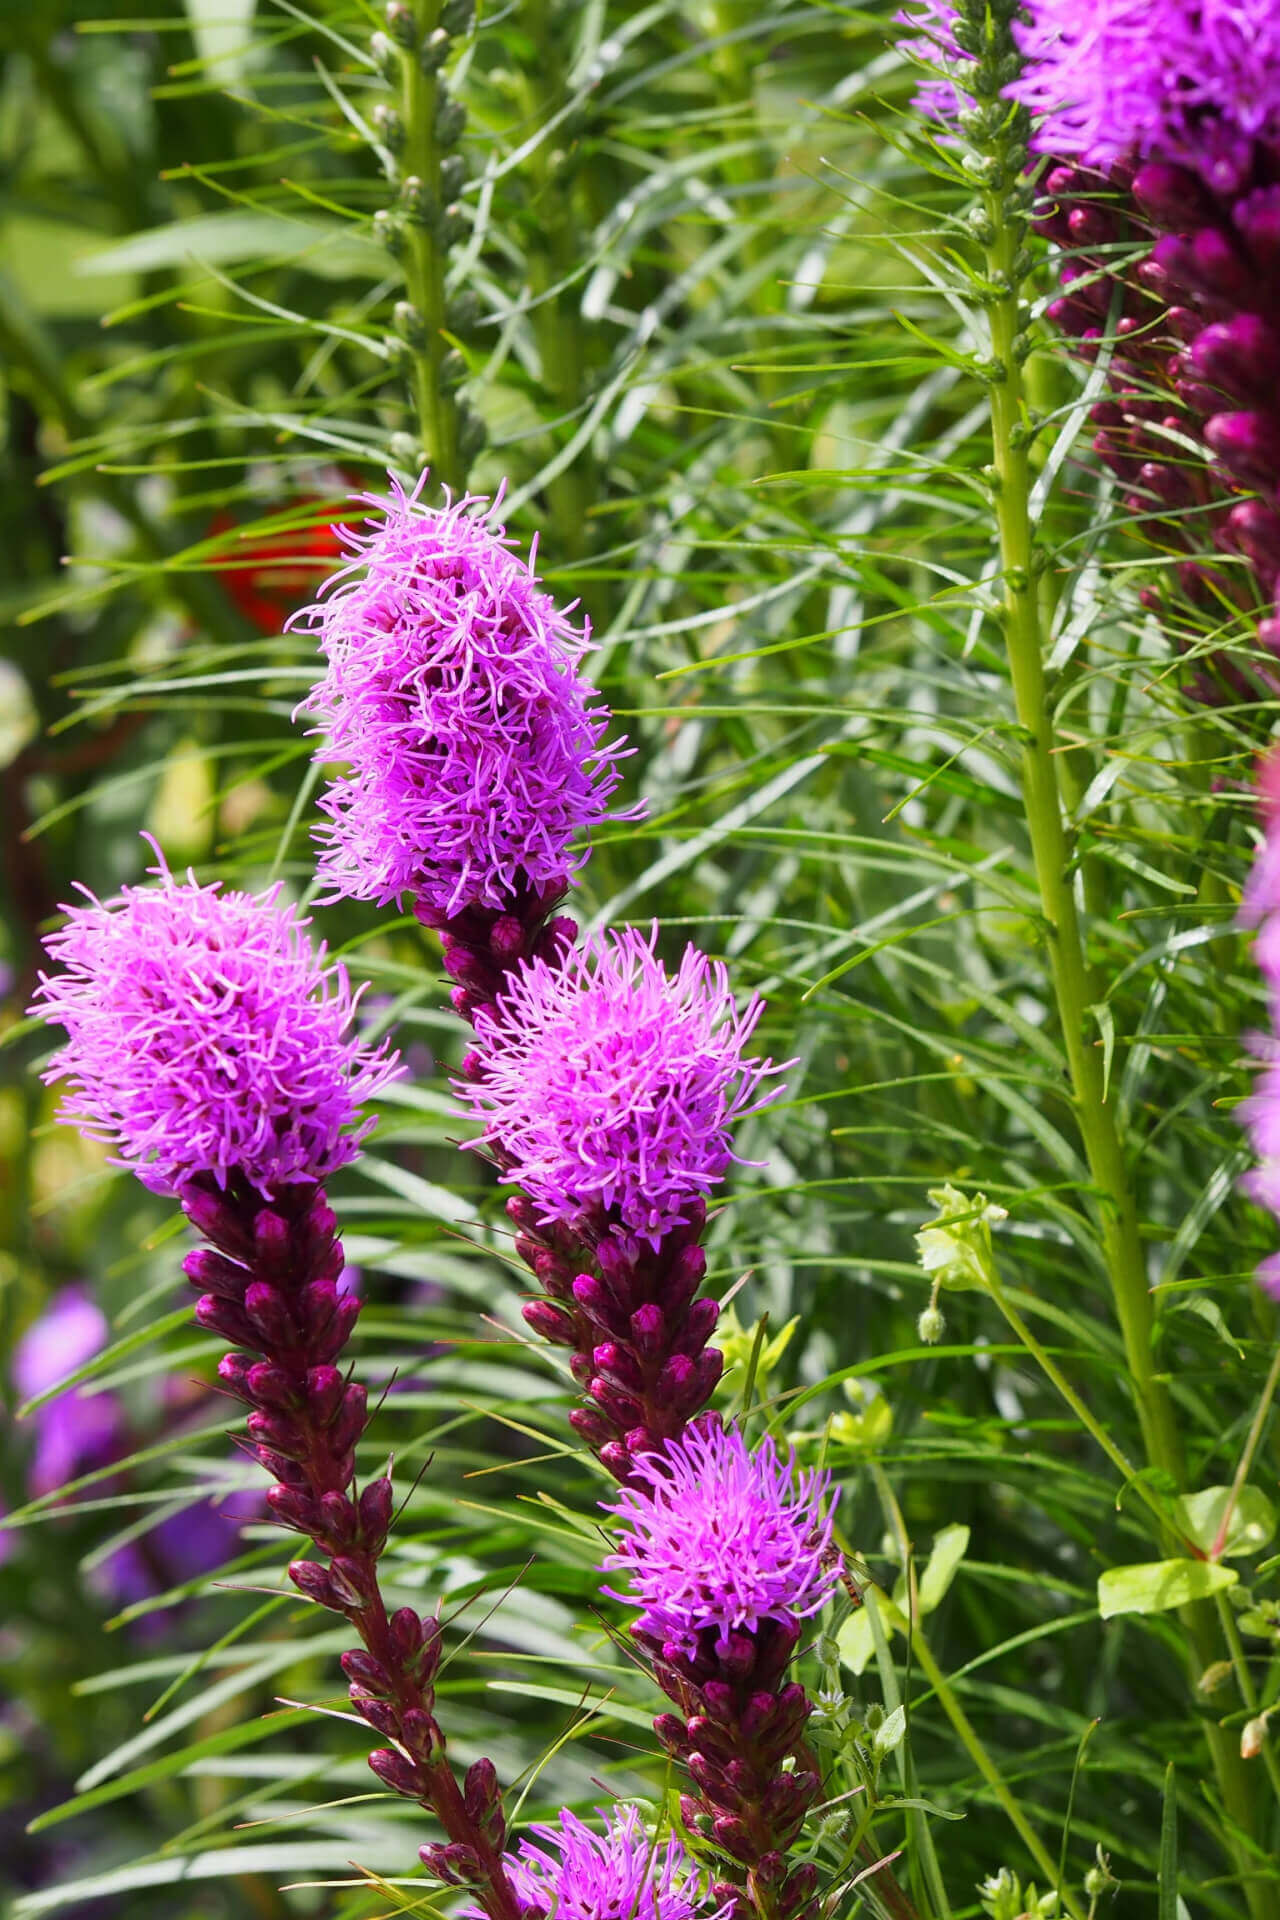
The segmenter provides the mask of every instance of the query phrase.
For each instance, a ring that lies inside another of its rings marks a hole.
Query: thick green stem
[[[420,53],[440,24],[441,0],[413,0],[414,45],[401,47],[401,92],[403,127],[402,180],[406,213],[402,257],[406,297],[412,312],[406,319],[405,333],[410,357],[410,383],[423,453],[436,483],[457,489],[465,477],[460,456],[458,406],[441,369],[451,348],[443,333],[447,323],[445,279],[447,252],[441,173],[444,145],[438,136],[438,114],[448,103],[437,71],[427,71]]]
[[[535,196],[528,254],[529,285],[534,304],[531,315],[546,393],[562,423],[573,423],[581,407],[587,355],[579,293],[570,283],[582,257],[573,209],[570,163],[560,146],[544,138],[530,155],[529,172]],[[544,127],[564,103],[563,70],[551,0],[525,0],[525,30],[540,54],[523,78],[530,119]],[[569,558],[579,557],[587,545],[588,513],[599,492],[594,461],[587,448],[548,483],[547,492],[556,524],[558,550]]]
[[[1112,1102],[1104,1086],[1102,1056],[1092,1039],[1094,998],[1074,893],[1051,709],[1044,668],[1036,553],[1030,509],[1032,479],[1027,452],[1027,413],[1023,391],[1019,252],[1026,221],[1018,187],[1008,192],[1005,170],[1011,164],[1007,151],[986,164],[991,177],[983,192],[991,358],[989,366],[993,452],[992,488],[1003,583],[1002,614],[1017,715],[1022,734],[1022,790],[1058,1019],[1068,1066],[1074,1109],[1097,1201],[1102,1247],[1148,1463],[1183,1483],[1183,1455],[1167,1384],[1157,1375],[1153,1353],[1155,1319],[1140,1236],[1135,1196]],[[1254,1832],[1252,1785],[1230,1736],[1211,1721],[1205,1728],[1220,1792],[1232,1823],[1246,1836]],[[1212,1605],[1202,1602],[1179,1615],[1189,1638],[1193,1682],[1217,1654],[1218,1640]],[[1233,1848],[1252,1920],[1267,1920],[1269,1895],[1247,1877],[1252,1863],[1246,1847]]]

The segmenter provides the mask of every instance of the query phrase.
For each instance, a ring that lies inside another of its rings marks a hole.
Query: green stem
[[[529,284],[534,303],[531,315],[546,393],[561,421],[573,422],[581,408],[587,353],[579,296],[571,280],[582,258],[573,211],[571,178],[566,155],[543,139],[530,157],[530,174],[535,194],[528,259]],[[523,78],[530,120],[544,126],[563,105],[561,49],[550,0],[525,0],[524,27],[539,55]],[[578,558],[586,548],[590,509],[599,491],[595,463],[587,448],[549,482],[547,492],[557,528],[557,550],[568,558]]]
[[[1073,1920],[1085,1920],[1084,1911],[1072,1892],[1061,1884],[1057,1865],[1051,1858],[1020,1808],[938,1664],[920,1626],[912,1626],[911,1638],[913,1653],[961,1743],[1051,1888],[1056,1889]]]
[[[409,337],[410,383],[422,450],[435,482],[457,490],[464,478],[460,456],[458,407],[440,372],[450,348],[443,334],[448,319],[445,280],[447,249],[442,236],[441,147],[435,128],[444,90],[437,71],[426,72],[418,51],[438,26],[443,0],[413,0],[414,45],[400,48],[403,131],[402,178],[405,185],[416,182],[417,208],[410,199],[404,231],[402,262],[407,300],[413,312]]]
[[[1138,1224],[1136,1200],[1098,1048],[1090,1041],[1094,997],[1074,893],[1050,699],[1045,676],[1037,562],[1030,507],[1032,485],[1022,364],[1025,357],[1019,284],[1025,265],[1019,257],[1026,228],[1025,194],[1017,175],[1025,159],[1009,118],[982,159],[985,261],[991,352],[988,374],[993,444],[992,488],[1003,583],[1002,612],[1016,711],[1022,734],[1022,792],[1056,1004],[1078,1126],[1098,1204],[1100,1237],[1148,1462],[1183,1485],[1183,1455],[1168,1387],[1156,1372],[1153,1351],[1155,1318]],[[1245,1835],[1253,1835],[1255,1818],[1252,1784],[1230,1736],[1212,1722],[1205,1725],[1217,1782],[1231,1822]],[[1202,1602],[1179,1613],[1188,1638],[1193,1682],[1214,1657],[1219,1643],[1212,1606]],[[1267,1895],[1247,1877],[1252,1864],[1246,1847],[1232,1845],[1252,1920],[1268,1920]]]
[[[911,1650],[970,1759],[990,1789],[1051,1889],[1057,1890],[1073,1920],[1085,1920],[1084,1912],[1072,1893],[1061,1884],[1058,1867],[1040,1841],[959,1702],[958,1697],[937,1662],[922,1629],[916,1621],[915,1591],[911,1594]],[[902,1513],[883,1469],[873,1459],[870,1470],[885,1517],[894,1536],[903,1568],[911,1568],[911,1547]]]

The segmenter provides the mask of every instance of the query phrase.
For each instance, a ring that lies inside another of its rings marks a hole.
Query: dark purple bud
[[[395,1749],[374,1749],[369,1756],[368,1764],[385,1786],[406,1798],[417,1800],[423,1798],[427,1790],[427,1783],[414,1762]]]
[[[778,1898],[778,1909],[780,1920],[791,1920],[812,1896],[816,1888],[818,1875],[816,1866],[810,1862],[804,1862],[792,1868]]]
[[[179,1191],[180,1204],[187,1218],[199,1233],[236,1258],[245,1259],[252,1253],[252,1240],[234,1206],[222,1195],[190,1186]]]
[[[597,1374],[592,1377],[588,1390],[590,1397],[617,1429],[625,1430],[638,1422],[642,1415],[641,1404],[632,1395],[614,1386],[611,1382]]]
[[[420,1859],[429,1874],[449,1885],[474,1885],[482,1880],[482,1872],[479,1857],[473,1849],[463,1844],[450,1843],[442,1845],[425,1845],[418,1850]]]
[[[340,1662],[347,1679],[364,1687],[374,1694],[383,1697],[389,1696],[393,1690],[391,1681],[384,1668],[373,1655],[362,1649],[352,1649],[340,1655]]]
[[[591,1408],[578,1407],[571,1410],[568,1416],[569,1422],[573,1429],[588,1446],[598,1448],[615,1437],[612,1428],[601,1415]]]
[[[304,1560],[290,1564],[288,1571],[290,1577],[303,1595],[315,1603],[336,1610],[341,1610],[342,1603],[337,1598],[327,1572],[316,1563]]]
[[[210,1247],[202,1247],[189,1252],[182,1261],[182,1269],[191,1284],[199,1289],[239,1302],[250,1277],[249,1270]]]
[[[756,1856],[758,1849],[743,1821],[734,1815],[722,1814],[713,1819],[712,1830],[715,1842],[724,1852],[745,1865],[750,1865]]]
[[[279,1268],[288,1264],[290,1258],[292,1233],[289,1221],[272,1208],[263,1208],[255,1217],[253,1225],[255,1265]]]
[[[540,1221],[537,1206],[524,1195],[515,1195],[507,1200],[505,1209],[508,1217],[519,1232],[539,1241],[542,1237]]]
[[[331,1490],[324,1493],[319,1500],[319,1526],[327,1540],[331,1542],[336,1551],[354,1544],[358,1533],[358,1513],[354,1503],[343,1493]]]
[[[751,1674],[757,1662],[757,1644],[748,1634],[732,1631],[728,1636],[727,1647],[720,1659],[722,1669],[736,1679],[742,1679]]]
[[[296,1383],[285,1370],[268,1361],[258,1361],[249,1366],[246,1376],[246,1384],[254,1402],[260,1407],[282,1411],[296,1407],[298,1399]]]
[[[1207,326],[1190,348],[1189,360],[1202,378],[1229,395],[1246,401],[1274,399],[1280,375],[1280,338],[1259,315],[1245,313],[1228,322]]]
[[[268,1352],[286,1349],[292,1346],[296,1337],[296,1329],[283,1294],[267,1282],[255,1281],[247,1288],[244,1298],[245,1315],[259,1337],[260,1343]]]
[[[701,1406],[711,1396],[722,1375],[724,1364],[724,1356],[718,1349],[708,1348],[702,1354],[696,1363],[695,1377],[691,1398],[693,1406]]]
[[[318,1190],[317,1197],[306,1215],[304,1224],[305,1244],[309,1260],[313,1260],[322,1255],[335,1239],[338,1231],[338,1217]]]
[[[676,1354],[662,1367],[653,1390],[653,1400],[656,1405],[665,1409],[685,1406],[697,1371],[696,1362],[684,1354]]]
[[[342,1372],[332,1365],[312,1366],[306,1374],[306,1394],[309,1412],[320,1425],[329,1425],[342,1402],[345,1383]]]
[[[685,1246],[672,1262],[663,1285],[664,1304],[669,1312],[675,1313],[695,1296],[705,1277],[707,1261],[705,1252],[697,1243]]]
[[[207,1293],[196,1302],[193,1316],[196,1324],[204,1330],[215,1333],[237,1345],[252,1346],[258,1344],[255,1330],[242,1310],[228,1301]]]
[[[744,1803],[742,1794],[727,1781],[724,1770],[704,1752],[695,1751],[690,1753],[685,1763],[688,1772],[693,1780],[714,1805],[726,1806],[732,1811],[740,1811]]]
[[[424,1635],[423,1621],[413,1607],[401,1607],[389,1619],[390,1636],[397,1655],[402,1661],[412,1659],[422,1646]]]
[[[518,918],[508,914],[495,919],[490,932],[489,942],[492,953],[504,964],[510,964],[522,954],[525,942],[525,931]]]
[[[340,1296],[325,1329],[309,1336],[310,1349],[314,1358],[331,1361],[344,1349],[361,1311],[361,1301],[348,1294]]]
[[[279,1523],[294,1530],[314,1536],[319,1520],[317,1504],[310,1495],[295,1487],[282,1485],[267,1488],[266,1499],[274,1517]]]
[[[786,1863],[784,1857],[774,1849],[761,1855],[754,1868],[754,1877],[757,1883],[770,1888],[776,1887],[786,1874]]]
[[[1248,305],[1255,291],[1253,270],[1241,257],[1225,234],[1216,227],[1203,227],[1189,237],[1182,234],[1169,234],[1157,242],[1146,270],[1140,270],[1140,279],[1159,295],[1164,289],[1151,283],[1162,271],[1168,279],[1214,299],[1233,305]]]
[[[351,1382],[345,1389],[341,1407],[330,1428],[329,1443],[335,1454],[342,1455],[352,1448],[364,1432],[368,1419],[367,1390],[361,1383]]]
[[[466,1771],[463,1794],[465,1811],[471,1820],[481,1822],[488,1818],[500,1797],[496,1771],[491,1760],[483,1757],[473,1763]]]
[[[1169,164],[1150,162],[1140,167],[1133,180],[1131,191],[1139,207],[1156,226],[1175,230],[1184,229],[1214,217],[1214,205],[1198,178],[1187,169]]]
[[[398,1739],[400,1735],[399,1712],[390,1701],[379,1699],[354,1683],[349,1690],[349,1695],[354,1707],[376,1731],[391,1739]]]
[[[522,1313],[524,1320],[536,1334],[555,1345],[572,1346],[576,1338],[572,1319],[562,1310],[545,1299],[534,1299],[523,1304]]]
[[[647,1359],[655,1358],[663,1351],[666,1338],[666,1321],[662,1308],[653,1302],[638,1307],[630,1316],[630,1327],[633,1341],[640,1354]]]
[[[735,1691],[726,1682],[712,1679],[706,1682],[701,1690],[704,1707],[707,1714],[720,1725],[732,1725],[736,1716]]]
[[[444,1736],[432,1715],[424,1709],[412,1708],[401,1714],[402,1736],[405,1746],[428,1767],[437,1764],[445,1752]]]
[[[689,1746],[689,1737],[684,1723],[677,1715],[664,1712],[656,1717],[653,1724],[658,1739],[667,1750],[678,1756],[682,1756]]]
[[[360,1538],[365,1545],[375,1552],[380,1551],[389,1529],[393,1507],[393,1488],[390,1479],[384,1476],[369,1482],[360,1493],[358,1505]]]
[[[307,1446],[306,1438],[288,1416],[254,1409],[248,1417],[247,1426],[250,1437],[262,1447],[275,1451],[288,1460],[297,1461],[304,1457]]]
[[[1270,584],[1280,572],[1280,516],[1258,499],[1238,503],[1227,516],[1227,528],[1231,545],[1250,559]]]
[[[627,1329],[629,1317],[620,1311],[610,1292],[599,1278],[588,1275],[579,1275],[572,1282],[573,1299],[594,1322],[612,1334],[623,1335]]]
[[[598,1448],[598,1457],[609,1473],[620,1482],[625,1481],[631,1474],[633,1463],[633,1453],[628,1444],[618,1440],[609,1440]]]
[[[259,1444],[254,1447],[254,1455],[263,1467],[281,1484],[298,1489],[307,1487],[307,1476],[295,1459],[268,1446]]]
[[[360,1561],[351,1556],[341,1555],[333,1557],[329,1571],[334,1591],[343,1605],[349,1607],[362,1606],[370,1596],[371,1583],[368,1570]]]
[[[576,1382],[584,1389],[588,1388],[595,1371],[593,1361],[589,1354],[574,1353],[569,1361],[570,1370]]]
[[[676,1346],[678,1352],[692,1356],[701,1352],[714,1331],[719,1317],[719,1305],[714,1299],[704,1296],[692,1302]]]
[[[1205,427],[1205,437],[1212,449],[1240,480],[1261,490],[1273,491],[1280,482],[1280,421],[1268,414],[1241,411],[1216,415]]]
[[[1235,225],[1257,265],[1270,275],[1280,272],[1280,186],[1274,185],[1257,189],[1237,203],[1233,210]]]
[[[643,1381],[640,1367],[633,1353],[623,1344],[610,1341],[596,1346],[593,1351],[594,1366],[599,1375],[613,1384],[631,1393],[639,1392],[642,1388]]]
[[[247,1380],[250,1364],[241,1354],[232,1353],[223,1356],[217,1364],[217,1379],[224,1389],[251,1405],[255,1402]]]

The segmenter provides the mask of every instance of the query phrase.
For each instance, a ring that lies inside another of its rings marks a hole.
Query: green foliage
[[[842,1597],[804,1661],[830,1793],[813,1841],[838,1916],[885,1911],[871,1860],[904,1849],[895,1870],[923,1916],[1096,1911],[1235,1916],[1280,1900],[1274,1706],[1280,1694],[1276,1425],[1263,1418],[1243,1485],[1234,1486],[1276,1347],[1276,1316],[1250,1278],[1271,1230],[1237,1194],[1244,1041],[1261,999],[1233,914],[1252,847],[1247,776],[1276,716],[1240,615],[1188,614],[1187,660],[1136,597],[1168,567],[1157,528],[1135,520],[1078,444],[1089,377],[1041,330],[1025,365],[1035,586],[1073,897],[1082,920],[1086,1023],[1064,1029],[1031,830],[991,489],[990,299],[958,158],[913,124],[892,6],[511,0],[452,41],[442,83],[468,111],[457,213],[410,268],[443,301],[453,424],[474,419],[473,489],[508,483],[508,518],[560,594],[580,597],[600,643],[594,671],[637,748],[629,778],[649,817],[604,835],[584,880],[584,921],[661,920],[669,946],[691,936],[769,998],[762,1044],[792,1067],[787,1102],[744,1127],[730,1199],[709,1234],[713,1284],[739,1287],[726,1397],[840,1479],[840,1532],[865,1603]],[[209,1402],[176,1420],[163,1384],[208,1377],[216,1350],[178,1311],[176,1222],[64,1129],[32,1071],[46,1043],[21,1025],[40,932],[77,879],[103,894],[145,869],[144,825],[201,872],[309,890],[316,775],[291,712],[314,672],[308,644],[278,627],[329,564],[316,537],[352,484],[373,486],[429,436],[382,115],[405,82],[370,50],[382,16],[362,0],[139,0],[133,11],[50,0],[4,20],[0,169],[5,664],[0,689],[9,1037],[0,1107],[3,1312],[15,1336],[61,1283],[86,1278],[110,1315],[114,1341],[77,1377],[128,1405],[137,1454],[36,1508],[0,1575],[2,1855],[18,1920],[60,1909],[203,1920],[425,1911],[414,1865],[424,1817],[375,1791],[334,1665],[343,1640],[284,1586],[281,1536],[252,1523],[231,1566],[129,1603],[100,1597],[109,1552],[203,1492],[251,1483]],[[625,1658],[597,1582],[599,1469],[570,1443],[568,1374],[526,1338],[500,1200],[458,1138],[446,1076],[463,1049],[435,950],[406,917],[343,905],[316,912],[414,1067],[334,1198],[365,1287],[356,1374],[387,1392],[360,1467],[394,1459],[405,1502],[386,1565],[393,1600],[440,1603],[452,1623],[441,1698],[456,1758],[491,1754],[524,1820],[622,1793],[660,1804],[674,1789],[648,1731],[653,1689]],[[1116,1317],[1107,1198],[1091,1165],[1071,1068],[1082,1049],[1116,1123],[1152,1323],[1138,1370]],[[1171,1403],[1183,1478],[1147,1451],[1147,1378]],[[14,1420],[5,1452],[7,1505],[23,1505],[28,1428]],[[1185,683],[1209,659],[1238,670],[1215,705],[1193,703]],[[1229,1811],[1208,1736],[1231,1758],[1262,1718]],[[946,1325],[916,1332],[939,1275]],[[1210,1594],[1200,1627],[1175,1607]]]

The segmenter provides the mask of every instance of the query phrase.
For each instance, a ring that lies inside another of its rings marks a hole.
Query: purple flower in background
[[[975,57],[961,49],[954,36],[958,10],[946,0],[916,0],[916,4],[895,16],[895,24],[908,28],[912,36],[901,42],[902,52],[930,68],[943,70],[919,82],[911,102],[924,117],[944,127],[952,127],[957,115],[972,104],[972,96],[964,84]]]
[[[656,1246],[664,1233],[688,1222],[692,1205],[722,1180],[732,1160],[730,1129],[783,1090],[780,1085],[761,1094],[761,1081],[779,1069],[743,1054],[764,1007],[757,996],[739,1011],[725,969],[689,944],[675,975],[668,974],[655,952],[657,926],[647,938],[637,930],[597,934],[552,966],[539,959],[518,968],[494,1008],[476,1013],[477,1047],[455,1087],[485,1122],[485,1141],[497,1148],[505,1180],[523,1186],[545,1220],[570,1223],[596,1212]]]
[[[43,1404],[34,1414],[34,1447],[26,1478],[32,1498],[50,1493],[69,1481],[108,1463],[122,1451],[124,1417],[118,1400],[109,1393],[89,1395],[74,1387]],[[107,1343],[108,1325],[104,1314],[82,1286],[72,1284],[58,1292],[44,1313],[24,1332],[14,1349],[11,1372],[15,1392],[24,1402],[46,1393],[68,1375],[78,1370]]]
[[[602,1570],[627,1574],[629,1591],[619,1596],[642,1606],[638,1629],[676,1647],[692,1652],[705,1629],[715,1628],[717,1650],[723,1655],[735,1630],[754,1631],[762,1621],[807,1618],[830,1598],[837,1579],[830,1548],[832,1526],[828,1472],[797,1471],[793,1453],[784,1457],[769,1436],[751,1451],[737,1427],[724,1428],[714,1416],[704,1416],[661,1452],[642,1456],[633,1464],[633,1480],[610,1509],[622,1523],[618,1548],[602,1562]]]
[[[342,531],[352,559],[331,579],[320,601],[294,618],[316,632],[329,668],[304,705],[329,734],[321,762],[344,765],[322,801],[320,874],[333,897],[352,896],[384,903],[410,891],[430,910],[450,916],[472,905],[503,910],[522,884],[539,889],[575,873],[586,856],[572,844],[606,817],[622,743],[603,744],[610,714],[577,671],[590,639],[537,583],[535,538],[528,562],[514,552],[492,506],[468,496],[440,510],[429,510],[392,480],[390,497],[361,496],[377,513],[366,532]]]
[[[1280,1219],[1280,748],[1274,748],[1259,761],[1256,780],[1264,838],[1244,891],[1241,918],[1244,925],[1257,929],[1253,954],[1266,983],[1270,1017],[1269,1032],[1252,1036],[1251,1045],[1262,1066],[1252,1094],[1237,1110],[1259,1165],[1241,1180],[1242,1189],[1258,1204]],[[1259,1265],[1257,1278],[1269,1296],[1280,1302],[1280,1254],[1272,1254]]]
[[[527,1920],[676,1920],[716,1919],[728,1910],[708,1900],[705,1880],[675,1836],[657,1842],[648,1835],[635,1807],[616,1807],[610,1812],[598,1808],[605,1830],[597,1834],[566,1808],[556,1824],[536,1825],[506,1862],[508,1874]],[[469,1920],[483,1920],[482,1909],[472,1906],[462,1910]]]
[[[1007,91],[1041,118],[1035,143],[1040,150],[1102,168],[1135,158],[1189,165],[1216,191],[1233,192],[1248,175],[1254,142],[1280,140],[1280,11],[1273,0],[1031,0],[1028,22],[1013,27],[1025,61],[1023,74]]]
[[[365,1048],[350,1033],[356,1001],[342,966],[324,966],[325,948],[313,949],[295,907],[278,905],[279,886],[258,896],[175,880],[161,864],[158,887],[127,888],[113,901],[68,909],[68,922],[45,942],[61,973],[42,976],[33,1011],[68,1031],[44,1078],[69,1082],[60,1117],[118,1148],[117,1160],[157,1190],[171,1191],[204,1174],[223,1185],[237,1172],[268,1196],[278,1185],[322,1179],[353,1158],[373,1121],[359,1119],[359,1108],[396,1074],[396,1056]]]

